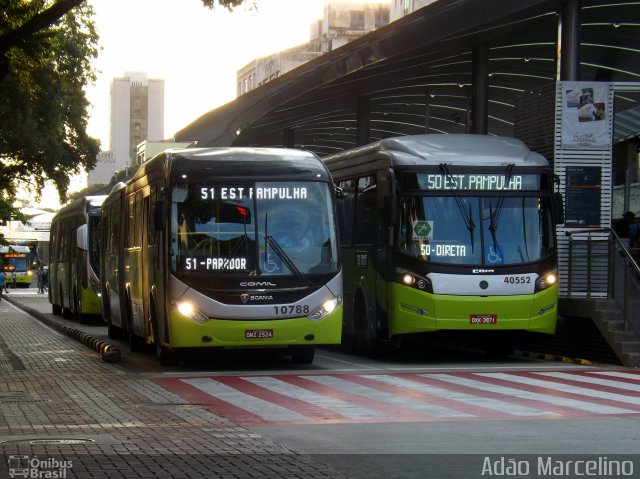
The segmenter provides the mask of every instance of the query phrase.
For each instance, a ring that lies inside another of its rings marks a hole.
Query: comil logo
[[[59,460],[52,458],[42,460],[35,456],[31,457],[27,456],[22,456],[10,455],[8,458],[9,478],[35,478],[62,479],[71,477],[69,473],[73,466],[72,461],[63,460]]]

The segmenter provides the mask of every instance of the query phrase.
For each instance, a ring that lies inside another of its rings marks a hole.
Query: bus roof
[[[10,252],[21,253],[28,253],[31,251],[28,246],[22,245],[7,245],[3,246],[0,246],[0,254],[5,254]]]
[[[52,220],[52,222],[57,220],[67,214],[75,214],[80,211],[85,212],[90,208],[101,206],[108,195],[99,195],[97,196],[87,196],[79,198],[64,206],[58,211]]]
[[[543,156],[530,150],[522,141],[512,138],[470,134],[425,134],[387,138],[371,144],[332,155],[322,158],[329,167],[336,167],[344,161],[357,157],[376,155],[383,155],[389,158],[393,166],[438,165],[443,163],[448,164],[471,166],[498,166],[512,164],[519,166],[549,166],[548,160]]]
[[[166,163],[173,176],[192,173],[196,177],[210,178],[221,177],[232,177],[245,178],[251,176],[257,176],[267,180],[280,179],[321,179],[328,180],[330,176],[326,167],[315,154],[302,150],[282,148],[218,147],[220,148],[198,148],[172,149],[166,150],[143,164],[132,178],[131,183],[145,175],[159,163]]]

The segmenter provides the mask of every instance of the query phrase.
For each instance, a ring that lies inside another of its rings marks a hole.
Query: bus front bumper
[[[170,312],[170,322],[172,326],[170,331],[171,343],[171,348],[234,347],[281,347],[305,345],[320,345],[339,344],[341,340],[343,307],[339,306],[331,313],[322,319],[315,322],[305,317],[282,319],[261,320],[241,319],[234,320],[213,318],[203,324],[199,324],[180,315],[174,311]]]
[[[395,283],[392,287],[393,308],[389,312],[390,335],[412,333],[431,332],[441,330],[518,330],[552,334],[556,332],[558,292],[556,285],[531,295],[493,296],[434,295]]]

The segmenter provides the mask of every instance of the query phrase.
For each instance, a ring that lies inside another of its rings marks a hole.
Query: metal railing
[[[568,286],[569,297],[598,298],[607,298],[615,300],[623,315],[625,332],[634,329],[640,335],[640,268],[632,253],[640,253],[640,251],[632,251],[622,239],[611,228],[601,229],[578,230],[565,233],[569,236],[568,267],[568,275],[566,279]]]

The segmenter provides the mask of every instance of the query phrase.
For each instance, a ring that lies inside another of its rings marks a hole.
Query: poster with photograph
[[[562,130],[562,147],[609,147],[611,143],[611,123],[608,117],[612,113],[608,110],[609,94],[609,84],[598,82],[562,82],[563,103],[562,108],[563,121]]]

